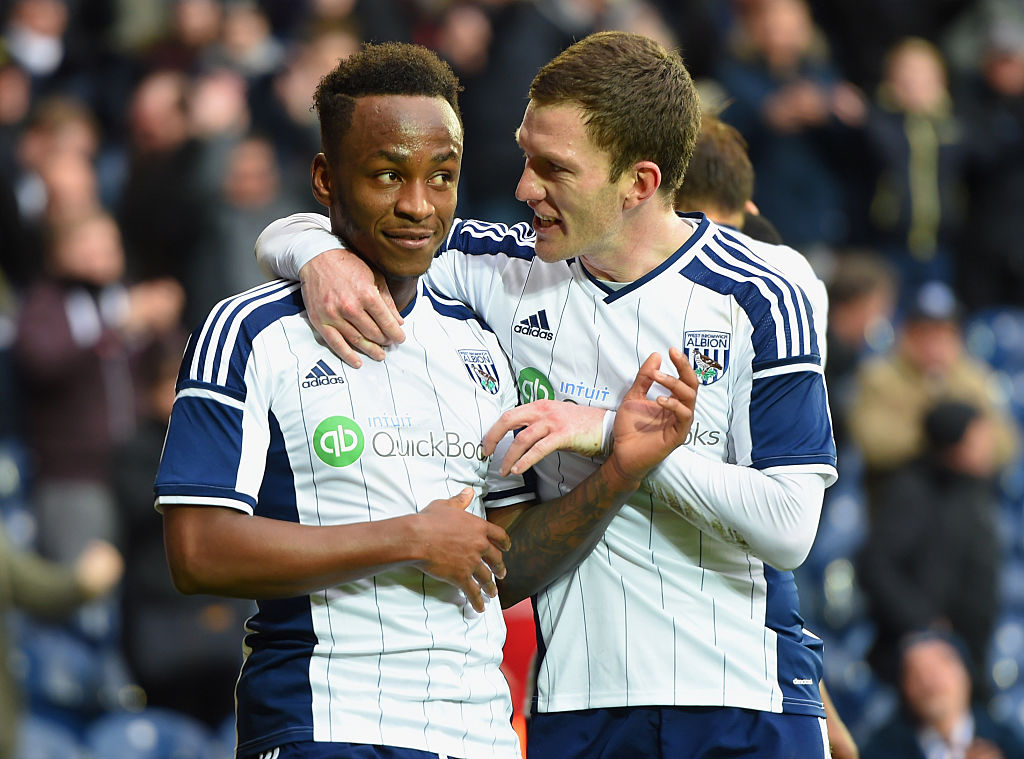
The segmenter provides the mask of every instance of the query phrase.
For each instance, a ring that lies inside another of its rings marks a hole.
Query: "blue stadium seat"
[[[91,714],[97,713],[103,709],[101,701],[102,664],[96,650],[80,637],[65,628],[33,622],[26,619],[16,629],[15,639],[18,656],[17,669],[23,680],[23,688],[33,706],[45,706]]]
[[[85,759],[85,752],[74,733],[65,726],[33,714],[27,714],[20,724],[17,743],[13,759]]]
[[[1000,595],[1004,608],[1011,613],[1017,613],[1024,612],[1024,559],[1018,555],[1009,554],[1000,572]]]
[[[967,346],[971,353],[987,362],[996,369],[1011,372],[1024,369],[1024,309],[998,307],[979,311],[973,315],[965,325],[964,333]]]
[[[149,708],[137,713],[112,713],[98,719],[86,731],[84,743],[92,754],[103,759],[222,759],[222,755],[211,732],[205,725],[186,715],[160,708]]]
[[[1009,726],[1017,732],[1024,741],[1024,683],[996,695],[990,704],[989,711],[995,719]]]

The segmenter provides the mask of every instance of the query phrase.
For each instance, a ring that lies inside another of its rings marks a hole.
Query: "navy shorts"
[[[527,759],[635,759],[639,757],[660,757],[664,759],[725,759],[729,757],[756,757],[760,759],[825,759],[829,756],[825,719],[810,715],[781,714],[729,707],[626,707],[533,714],[527,733]]]
[[[338,742],[324,742],[303,741],[281,745],[273,749],[240,757],[238,759],[440,759],[457,759],[443,755],[407,748]]]

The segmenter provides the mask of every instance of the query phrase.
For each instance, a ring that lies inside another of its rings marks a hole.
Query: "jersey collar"
[[[611,303],[635,291],[667,270],[681,267],[676,265],[685,257],[689,257],[697,244],[705,235],[711,227],[711,221],[702,213],[685,213],[677,212],[678,216],[692,221],[695,225],[694,231],[682,246],[658,266],[638,279],[619,288],[613,288],[593,275],[578,259],[572,259],[586,278],[596,287],[606,294],[604,299],[605,303]]]

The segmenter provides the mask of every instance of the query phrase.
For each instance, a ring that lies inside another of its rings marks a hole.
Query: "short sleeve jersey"
[[[432,286],[472,307],[495,331],[515,371],[523,402],[547,398],[615,410],[648,354],[658,351],[672,374],[666,351],[674,345],[686,353],[700,380],[692,429],[684,446],[703,457],[772,473],[813,472],[833,483],[836,460],[817,339],[808,301],[801,289],[732,234],[697,214],[687,216],[694,229],[690,239],[661,265],[633,283],[618,287],[595,279],[577,259],[547,264],[534,256],[532,229],[472,221],[458,221],[430,272]],[[640,705],[711,705],[823,715],[817,684],[821,676],[821,641],[804,630],[792,573],[777,571],[748,552],[701,532],[666,504],[641,489],[621,508],[592,554],[534,598],[540,641],[536,708],[543,712]],[[542,500],[567,492],[595,469],[598,461],[559,451],[535,465]]]
[[[307,319],[297,284],[274,281],[220,303],[190,339],[178,378],[177,395],[155,487],[158,509],[177,504],[230,508],[263,517],[308,525],[334,525],[383,520],[413,513],[468,486],[477,493],[469,509],[483,518],[485,506],[505,506],[532,497],[520,477],[501,477],[496,464],[482,455],[481,439],[500,414],[517,403],[516,387],[495,336],[462,305],[446,301],[424,287],[404,314],[407,342],[389,351],[386,359],[352,371],[318,340]],[[296,598],[258,601],[258,612],[247,622],[243,664],[236,691],[239,750],[259,752],[293,740],[337,741],[406,747],[471,759],[520,757],[517,738],[510,725],[511,704],[508,686],[499,669],[506,627],[496,601],[477,615],[458,589],[407,566]]]

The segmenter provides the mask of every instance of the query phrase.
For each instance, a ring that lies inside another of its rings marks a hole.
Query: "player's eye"
[[[452,184],[454,180],[453,175],[448,172],[440,172],[432,176],[428,180],[428,185],[435,188],[444,188]]]
[[[381,172],[376,175],[377,179],[385,183],[396,183],[400,181],[400,177],[398,173],[391,170]]]

